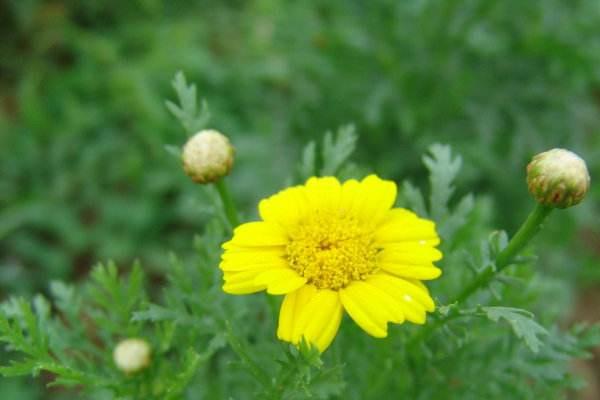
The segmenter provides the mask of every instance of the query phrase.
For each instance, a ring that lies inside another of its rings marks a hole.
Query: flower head
[[[537,154],[527,166],[527,181],[529,190],[538,202],[548,207],[566,208],[577,204],[583,200],[590,186],[590,178],[585,161],[574,153],[564,149],[554,149]]]
[[[443,256],[435,247],[440,242],[433,222],[420,218],[408,210],[393,207],[397,190],[395,183],[371,175],[361,181],[349,180],[343,183],[332,177],[310,178],[305,185],[288,188],[260,202],[259,210],[262,221],[243,224],[236,228],[232,239],[223,245],[224,252],[220,266],[224,273],[224,291],[233,294],[246,294],[266,290],[268,294],[285,295],[280,311],[277,335],[282,340],[296,344],[303,338],[323,351],[330,345],[338,330],[344,309],[364,331],[376,337],[387,337],[387,322],[400,323],[407,321],[424,324],[427,311],[434,311],[434,303],[421,280],[436,279],[442,272],[432,264]]]
[[[116,365],[119,369],[128,374],[133,374],[147,367],[150,363],[151,350],[149,345],[144,339],[130,338],[122,341],[116,346],[113,352],[113,358]]]
[[[234,159],[234,149],[227,137],[215,130],[203,130],[191,137],[183,147],[182,156],[183,167],[186,174],[196,182],[201,184],[214,182],[230,173]]]

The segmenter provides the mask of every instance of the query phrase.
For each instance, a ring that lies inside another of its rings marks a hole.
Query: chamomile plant
[[[571,359],[589,357],[589,349],[600,342],[599,326],[563,325],[555,311],[559,297],[553,296],[553,282],[538,265],[533,238],[544,224],[553,224],[551,214],[583,201],[591,183],[584,160],[562,149],[536,155],[526,171],[533,210],[514,234],[493,228],[494,205],[488,197],[468,191],[461,180],[462,159],[447,145],[433,144],[423,158],[423,170],[429,174],[429,187],[420,189],[408,177],[383,176],[349,160],[360,139],[350,125],[305,146],[297,167],[276,193],[263,193],[254,210],[240,210],[229,189],[235,156],[235,137],[219,131],[218,121],[211,121],[205,103],[198,103],[196,89],[179,73],[173,82],[179,101],[166,103],[190,137],[169,148],[176,162],[189,176],[210,217],[202,232],[189,241],[198,252],[195,262],[180,262],[174,253],[163,277],[149,276],[142,265],[118,266],[110,262],[96,266],[85,281],[75,285],[49,281],[47,295],[9,299],[0,307],[0,338],[9,361],[0,370],[5,377],[30,375],[46,380],[58,397],[102,399],[368,399],[397,398],[426,399],[555,399],[580,388],[585,383],[570,371]],[[514,183],[527,189],[524,172]],[[236,168],[253,169],[253,165],[236,164]]]

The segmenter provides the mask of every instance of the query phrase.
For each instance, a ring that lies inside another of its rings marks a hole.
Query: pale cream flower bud
[[[233,165],[234,157],[234,149],[227,137],[215,130],[204,130],[197,133],[189,139],[183,148],[182,154],[183,168],[187,175],[194,181],[202,184],[214,182],[225,176],[230,172]]]
[[[122,341],[116,346],[113,352],[113,359],[116,365],[119,369],[127,374],[132,374],[140,371],[150,365],[151,351],[149,344],[144,339],[130,338]]]
[[[590,186],[590,178],[585,161],[573,152],[563,149],[552,149],[535,155],[527,167],[527,181],[529,190],[537,201],[546,206],[560,208],[566,208],[577,204],[583,200]]]

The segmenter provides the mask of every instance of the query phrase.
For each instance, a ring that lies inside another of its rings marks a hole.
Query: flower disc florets
[[[363,280],[377,268],[376,259],[378,250],[374,243],[374,230],[364,227],[355,219],[347,215],[315,213],[290,232],[290,240],[286,247],[285,256],[293,270],[320,289],[332,289],[336,290],[347,286],[352,281]]]
[[[590,178],[585,161],[574,153],[564,149],[554,149],[535,155],[527,167],[527,181],[529,190],[538,202],[546,206],[560,208],[566,208],[577,204],[583,200],[590,186]]]
[[[231,170],[234,160],[234,149],[227,137],[215,130],[203,130],[192,136],[184,146],[182,153],[183,168],[187,175],[191,177],[194,181],[201,184],[214,182],[227,175]]]

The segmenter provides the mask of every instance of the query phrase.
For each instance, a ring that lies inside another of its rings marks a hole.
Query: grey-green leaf
[[[503,319],[508,322],[516,336],[524,341],[528,348],[537,354],[542,343],[540,337],[548,334],[547,330],[536,322],[532,313],[522,309],[507,307],[481,307],[485,313],[487,318],[495,322]]]

